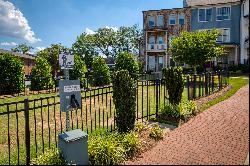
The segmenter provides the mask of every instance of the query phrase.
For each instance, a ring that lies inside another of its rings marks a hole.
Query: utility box
[[[75,129],[77,130],[73,130],[62,133],[58,135],[58,144],[60,152],[63,157],[67,162],[67,164],[87,165],[89,165],[88,154],[88,134],[79,129]]]

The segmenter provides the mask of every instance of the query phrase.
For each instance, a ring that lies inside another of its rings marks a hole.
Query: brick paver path
[[[211,107],[204,112],[198,115],[182,126],[170,132],[168,137],[166,137],[154,147],[150,150],[142,154],[142,158],[137,158],[133,161],[128,161],[124,164],[147,164],[145,165],[154,164],[183,164],[187,165],[194,164],[224,164],[228,165],[234,164],[239,165],[244,163],[247,156],[249,143],[249,84],[239,90],[237,93],[230,98]]]

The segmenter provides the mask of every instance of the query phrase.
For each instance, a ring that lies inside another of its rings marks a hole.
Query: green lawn
[[[226,93],[226,94],[211,101],[210,101],[202,106],[201,109],[201,111],[203,111],[216,104],[229,98],[234,94],[242,87],[248,84],[249,84],[249,76],[236,76],[234,77],[230,77],[229,82],[229,84],[233,87],[227,92]]]
[[[31,158],[36,157],[36,144],[37,146],[37,155],[41,154],[44,148],[51,146],[52,147],[56,145],[57,136],[61,131],[65,131],[65,120],[66,118],[65,113],[60,112],[59,104],[47,106],[48,103],[60,102],[60,100],[57,93],[52,94],[46,94],[32,95],[28,96],[29,100],[37,98],[50,96],[52,95],[56,97],[47,99],[37,101],[30,104],[30,108],[37,107],[30,111],[31,149]],[[77,111],[72,112],[71,125],[74,128],[81,128],[85,131],[91,132],[100,128],[111,129],[111,123],[114,128],[114,114],[115,110],[113,102],[112,93],[108,93],[100,96],[96,96],[91,99],[87,98],[82,100],[82,109]],[[10,142],[11,164],[17,164],[17,153],[18,155],[17,147],[20,146],[20,164],[25,164],[24,118],[24,112],[17,113],[11,113],[9,116]],[[146,86],[146,82],[144,82],[143,86],[139,85],[137,95],[137,112],[136,116],[142,120],[147,120],[147,118],[140,118],[156,113],[156,103],[155,86]],[[0,164],[8,164],[8,116],[6,115],[0,117],[0,123],[2,127],[0,131]],[[242,77],[238,78],[230,78],[230,82],[233,86],[229,93],[234,93],[242,86],[248,83],[247,77]],[[159,109],[166,101],[167,92],[164,86],[160,86],[159,91],[160,91],[159,100],[160,104]],[[19,96],[19,97],[0,100],[0,104],[2,103],[20,101],[24,100],[25,96]],[[14,111],[16,109],[23,109],[24,105],[22,103],[17,105],[13,104],[9,106],[10,111]],[[187,100],[187,90],[185,87],[183,94],[183,99]],[[81,97],[89,96],[90,92],[83,92]],[[6,107],[0,107],[0,112],[6,112]],[[112,91],[112,88],[108,89],[104,89],[103,92]],[[98,90],[94,90],[97,95]],[[42,140],[42,135],[46,139]],[[90,93],[93,95],[94,91]],[[102,93],[102,90],[98,91]],[[18,121],[16,120],[18,116]]]

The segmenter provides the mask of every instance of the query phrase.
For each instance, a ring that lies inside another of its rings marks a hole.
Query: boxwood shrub
[[[93,85],[96,86],[106,85],[110,84],[111,80],[111,78],[109,68],[105,61],[102,57],[95,57],[93,61],[92,66],[93,71],[92,73],[93,81]]]
[[[50,65],[47,61],[46,59],[39,57],[36,60],[36,65],[32,68],[31,75],[31,90],[43,90],[53,88],[55,83],[52,77],[52,73],[51,75],[52,69]]]
[[[179,104],[181,102],[183,90],[184,90],[185,81],[183,76],[182,69],[181,67],[171,67],[169,68],[163,68],[163,75],[166,80],[166,88],[168,92],[169,96],[169,101],[170,103],[176,105],[174,104]]]
[[[0,95],[3,94],[10,94],[19,93],[23,91],[24,91],[25,84],[24,81],[24,65],[21,59],[20,58],[8,53],[0,53]]]
[[[127,132],[133,129],[134,128],[135,120],[136,99],[136,85],[134,79],[130,76],[128,71],[126,70],[121,70],[116,72],[115,71],[113,78],[113,96],[116,112],[116,119],[118,131],[122,133],[123,132]]]
[[[118,54],[116,58],[115,65],[115,71],[123,70],[127,70],[133,79],[136,80],[139,78],[139,65],[133,54],[126,52],[122,52]]]

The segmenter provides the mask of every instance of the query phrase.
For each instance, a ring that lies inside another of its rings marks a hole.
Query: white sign
[[[63,54],[59,54],[59,62],[61,69],[73,69],[74,63],[74,55],[70,55],[70,54],[65,53]]]
[[[71,85],[69,86],[64,86],[64,92],[77,92],[81,90],[80,87],[80,85]]]

